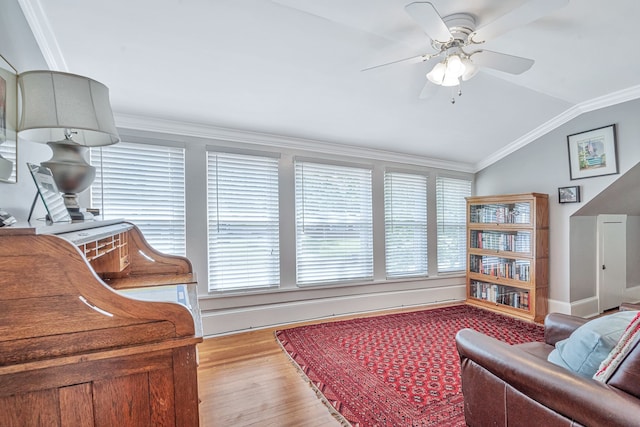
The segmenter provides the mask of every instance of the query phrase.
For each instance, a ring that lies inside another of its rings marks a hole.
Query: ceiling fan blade
[[[403,62],[416,63],[422,62],[430,59],[430,54],[425,54],[423,55],[419,55],[401,59],[376,65],[365,68],[360,71],[367,71],[378,68]]]
[[[520,74],[530,69],[535,61],[531,59],[486,50],[481,50],[471,54],[471,59],[474,64],[481,67],[486,67],[512,74]]]
[[[421,27],[426,34],[434,41],[444,43],[453,38],[448,28],[432,4],[428,2],[413,2],[404,7],[406,11]]]
[[[480,43],[492,39],[517,27],[525,25],[547,15],[554,10],[558,9],[568,4],[569,0],[530,0],[519,7],[514,9],[490,23],[476,30],[472,36],[473,42]]]

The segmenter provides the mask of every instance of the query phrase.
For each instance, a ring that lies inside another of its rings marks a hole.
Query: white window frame
[[[96,178],[92,184],[90,194],[91,206],[100,209],[101,219],[124,219],[130,221],[139,227],[146,239],[154,249],[164,253],[182,256],[186,255],[185,157],[185,148],[180,146],[123,141],[115,145],[91,148],[90,153],[91,163],[96,169]]]
[[[279,157],[270,153],[258,153],[228,152],[210,147],[207,151],[207,234],[208,292],[241,291],[280,287],[279,197]],[[236,164],[238,168],[229,168]]]
[[[386,278],[391,279],[428,276],[428,178],[426,174],[402,171],[389,170],[385,170],[384,183],[385,241],[385,260]]]
[[[297,286],[321,285],[372,281],[374,276],[372,182],[372,166],[351,164],[327,163],[316,160],[297,158],[294,163],[296,235],[296,282]]]
[[[466,197],[471,196],[473,183],[472,179],[446,176],[436,176],[436,200],[437,242],[438,251],[437,262],[439,274],[449,274],[463,272],[466,268],[467,261],[466,246]],[[443,199],[442,186],[455,187],[456,193],[446,192],[447,200]]]

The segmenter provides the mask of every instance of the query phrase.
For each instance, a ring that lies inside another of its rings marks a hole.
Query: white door
[[[599,312],[601,312],[618,307],[623,300],[624,294],[626,287],[626,215],[599,215],[597,222],[598,248],[598,269],[599,267],[598,282]]]

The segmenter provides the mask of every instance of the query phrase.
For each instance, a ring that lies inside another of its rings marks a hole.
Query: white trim
[[[560,301],[551,299],[548,299],[548,313],[556,313],[571,314],[571,307],[570,303]]]
[[[569,311],[551,310],[551,300],[550,303],[550,308],[549,312],[556,311],[586,318],[594,317],[599,315],[599,298],[596,296],[591,297],[576,301],[569,304]],[[635,302],[640,301],[640,286],[636,286],[631,288],[626,288],[624,292],[623,301],[628,302]],[[557,309],[562,305],[566,305],[568,304],[559,302]]]
[[[594,296],[570,303],[570,311],[566,314],[569,314],[585,318],[589,318],[597,316],[599,313],[598,311],[599,301],[597,296]]]
[[[39,0],[18,0],[20,6],[41,51],[50,70],[70,72],[69,70],[52,28]]]
[[[475,165],[474,172],[478,172],[539,138],[582,114],[599,109],[640,98],[640,84],[629,88],[625,89],[574,105],[559,115],[555,117],[521,137],[477,163]]]
[[[203,310],[202,315],[203,330],[205,336],[214,336],[265,328],[318,319],[328,319],[336,316],[357,314],[390,309],[412,307],[440,303],[448,303],[463,302],[466,294],[466,285],[461,285],[393,292],[383,292],[374,294],[345,296],[284,303],[207,312]]]
[[[262,133],[173,120],[166,120],[134,115],[114,113],[118,127],[153,132],[161,132],[177,135],[217,139],[226,141],[258,144],[289,149],[294,149],[356,157],[365,156],[373,160],[379,160],[471,173],[475,173],[487,167],[584,113],[640,98],[640,84],[632,87],[577,104],[477,163],[475,165],[416,156],[380,150],[299,138]]]
[[[460,172],[473,173],[473,169],[471,165],[463,163],[434,159],[387,151],[307,139],[219,127],[210,125],[152,118],[114,112],[115,121],[119,128],[162,133],[243,143],[257,144],[272,147],[300,150],[357,158],[367,158],[374,160],[387,161],[419,166],[451,170]]]
[[[623,299],[624,302],[630,302],[637,303],[640,299],[640,286],[634,286],[636,287],[627,288],[625,289]]]

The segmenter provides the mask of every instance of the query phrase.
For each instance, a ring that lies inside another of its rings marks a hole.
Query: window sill
[[[277,294],[302,293],[306,292],[311,293],[315,293],[327,290],[349,290],[366,288],[367,293],[377,290],[385,291],[388,289],[379,289],[387,285],[409,285],[405,289],[412,289],[420,286],[421,283],[438,281],[465,278],[465,273],[463,272],[442,273],[436,276],[427,276],[406,278],[386,279],[374,281],[358,282],[350,282],[317,284],[281,286],[277,287],[256,288],[241,290],[210,291],[207,293],[199,295],[199,299],[203,300],[208,299],[232,298],[254,296]],[[415,286],[411,285],[414,282]]]

